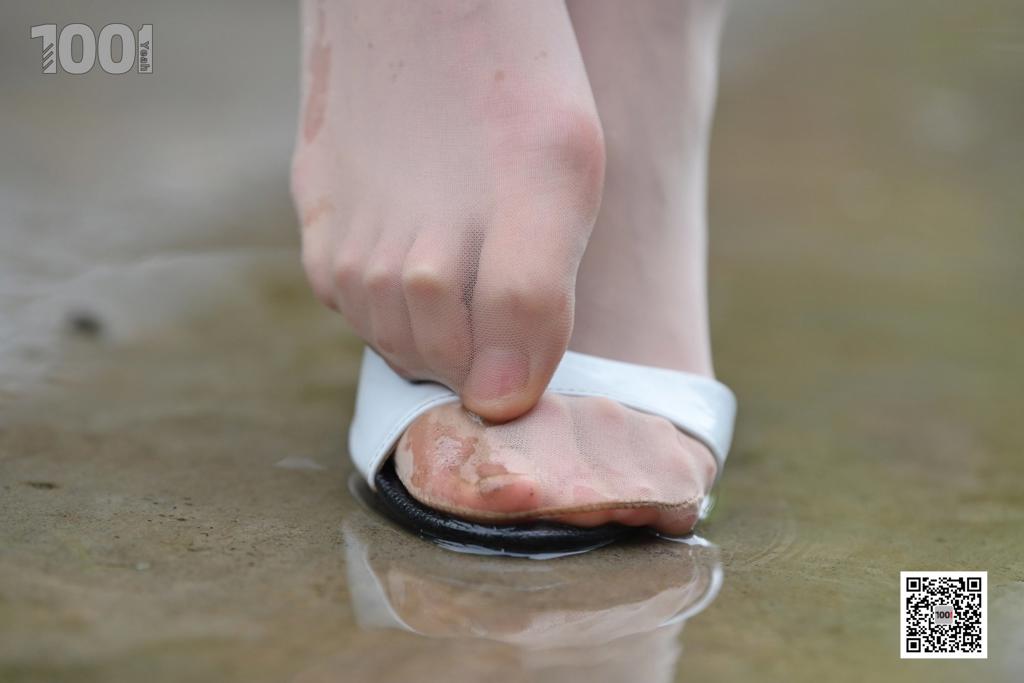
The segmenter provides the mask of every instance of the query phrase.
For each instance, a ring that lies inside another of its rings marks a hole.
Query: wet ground
[[[90,10],[35,4],[4,10],[0,59],[0,244],[0,681],[159,681],[784,680],[1017,680],[1024,663],[1024,513],[1022,295],[1024,136],[1024,14],[1010,2],[825,3],[808,1],[736,6],[727,31],[712,166],[712,286],[716,366],[742,401],[738,434],[713,513],[700,532],[714,547],[647,542],[549,562],[458,556],[398,531],[360,504],[343,447],[360,345],[308,295],[299,268],[285,180],[295,98],[296,18],[289,4],[200,6],[97,3]],[[988,570],[990,655],[987,661],[901,661],[898,657],[899,570]],[[154,23],[154,75],[42,77],[29,25],[70,21]]]

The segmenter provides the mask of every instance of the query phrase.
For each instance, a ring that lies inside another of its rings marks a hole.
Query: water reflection
[[[687,619],[704,609],[715,597],[723,580],[718,548],[653,540],[612,547],[582,555],[544,561],[461,555],[412,537],[371,512],[362,510],[346,519],[343,528],[350,598],[356,620],[367,640],[359,653],[347,652],[301,675],[300,681],[341,681],[358,669],[362,678],[384,681],[466,680],[651,681],[673,681],[681,652],[680,634]],[[369,647],[367,643],[381,643],[380,653]]]

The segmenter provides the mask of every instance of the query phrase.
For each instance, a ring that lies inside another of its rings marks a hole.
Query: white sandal
[[[395,473],[390,458],[400,437],[419,416],[440,405],[459,402],[459,396],[443,385],[431,382],[411,382],[396,374],[377,353],[367,347],[364,353],[353,420],[349,432],[349,449],[353,463],[396,520],[423,535],[450,542],[523,553],[583,549],[608,543],[634,531],[615,523],[589,529],[542,521],[512,525],[488,525],[462,520],[420,504],[405,489]],[[606,397],[633,409],[667,419],[682,431],[708,447],[717,464],[716,481],[722,472],[731,442],[736,408],[735,396],[724,384],[707,377],[679,371],[634,364],[567,351],[546,391],[562,395]]]

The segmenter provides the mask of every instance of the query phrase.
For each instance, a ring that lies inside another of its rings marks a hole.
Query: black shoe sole
[[[504,554],[531,555],[574,553],[599,547],[635,535],[638,529],[614,523],[588,528],[543,521],[505,525],[480,523],[460,519],[424,505],[411,496],[395,471],[393,460],[389,460],[376,475],[375,480],[378,496],[389,516],[403,526],[425,537],[468,550],[482,549]]]

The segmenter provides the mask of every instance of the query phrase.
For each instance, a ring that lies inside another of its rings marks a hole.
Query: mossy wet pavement
[[[296,85],[296,18],[290,6],[107,6],[13,9],[4,34],[0,198],[0,663],[0,681],[85,681],[860,680],[1018,680],[1024,663],[1024,467],[1023,399],[1024,147],[1024,13],[1010,3],[781,3],[763,8],[736,5],[727,30],[712,166],[712,303],[717,370],[741,398],[737,439],[710,518],[699,531],[715,548],[646,541],[545,562],[456,555],[395,529],[359,502],[344,447],[360,347],[341,322],[314,303],[301,277],[286,177]],[[899,571],[908,569],[989,571],[989,658],[984,661],[901,661],[898,656]],[[42,77],[27,35],[32,23],[154,23],[154,75]]]

